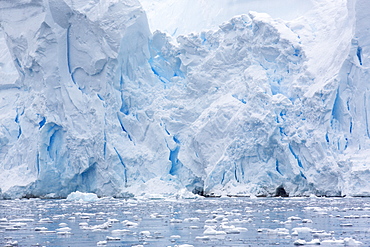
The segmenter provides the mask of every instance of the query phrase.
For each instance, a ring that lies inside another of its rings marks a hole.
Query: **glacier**
[[[187,1],[146,1],[126,0],[4,0],[0,7],[0,198],[38,197],[63,198],[75,191],[120,197],[148,194],[172,195],[186,190],[200,195],[273,196],[281,187],[291,196],[370,196],[370,188],[367,182],[370,177],[370,153],[369,70],[369,3],[365,0],[312,0],[300,5],[295,1],[286,0],[279,11],[272,12],[271,1],[264,0],[265,6],[243,5],[242,1],[217,1],[210,7],[203,0],[194,5],[195,11],[189,10]],[[181,19],[184,15],[193,20],[183,24]],[[165,5],[173,7],[171,12]]]

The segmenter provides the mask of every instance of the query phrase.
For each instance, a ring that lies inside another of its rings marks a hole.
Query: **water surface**
[[[63,200],[42,200],[32,199],[0,201],[0,246],[75,246],[186,246],[186,244],[196,246],[292,246],[303,240],[307,242],[314,240],[322,246],[353,246],[354,240],[362,242],[363,246],[370,246],[370,235],[369,231],[370,215],[370,198],[364,198],[201,198],[197,199],[165,200],[105,199],[95,202],[79,202]]]

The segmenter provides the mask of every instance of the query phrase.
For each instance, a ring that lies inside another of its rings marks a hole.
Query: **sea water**
[[[370,198],[323,198],[311,197],[309,198],[209,198],[187,199],[122,199],[104,198],[94,202],[83,202],[63,200],[42,200],[38,199],[6,200],[0,201],[0,246],[188,246],[291,246],[305,244],[321,244],[321,246],[370,246]]]

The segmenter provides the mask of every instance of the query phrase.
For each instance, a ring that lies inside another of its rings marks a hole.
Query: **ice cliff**
[[[146,15],[138,0],[20,0],[16,1],[6,0],[0,3],[0,194],[4,198],[39,196],[44,197],[65,197],[72,191],[92,192],[102,195],[124,196],[157,193],[168,195],[186,189],[195,193],[210,195],[274,195],[277,188],[283,187],[289,195],[370,196],[370,187],[367,182],[370,178],[370,142],[369,44],[370,2],[363,0],[344,0],[306,1],[308,7],[297,16],[285,16],[292,11],[280,11],[281,17],[247,11],[224,22],[217,28],[213,27],[215,20],[208,24],[194,10],[193,21],[183,27],[181,22],[171,22],[171,15],[165,15],[159,23],[171,29],[188,31],[202,23],[207,30],[184,35],[176,33],[177,39],[161,31],[150,31]],[[222,7],[220,1],[216,1],[211,13]],[[150,18],[156,12],[147,7]],[[177,1],[179,7],[187,1]],[[148,6],[148,1],[143,0],[144,6]]]

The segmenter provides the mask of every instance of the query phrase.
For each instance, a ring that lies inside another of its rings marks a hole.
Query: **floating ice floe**
[[[163,200],[167,198],[162,194],[145,194],[145,195],[144,197],[151,200]]]
[[[217,220],[213,219],[209,219],[204,222],[208,224],[211,223],[217,224],[219,222]]]
[[[116,237],[106,236],[106,240],[109,241],[119,241],[122,239],[118,237]]]
[[[112,226],[110,222],[109,221],[102,224],[89,226],[87,225],[80,225],[80,228],[84,230],[91,230],[96,231],[105,230],[111,227]]]
[[[205,231],[202,233],[205,235],[226,235],[226,232],[224,231],[218,231],[211,227],[207,227]]]
[[[194,239],[201,241],[207,241],[211,239],[210,236],[198,236]]]
[[[306,241],[302,239],[297,239],[299,240],[294,241],[294,245],[300,246],[303,245],[320,245],[321,243],[319,239],[314,239],[311,241]]]
[[[241,220],[239,219],[235,219],[230,221],[231,224],[243,224],[252,222],[253,220],[249,218],[250,219],[244,220],[246,219]]]
[[[259,229],[256,231],[261,232],[266,231],[267,234],[285,235],[289,235],[289,230],[285,228],[278,228],[274,229]]]
[[[302,219],[302,223],[311,223],[314,222],[310,219]]]
[[[19,246],[18,245],[18,241],[13,241],[9,240],[11,241],[7,241],[5,247]]]
[[[40,231],[40,233],[45,234],[52,234],[57,232],[55,231]]]
[[[297,216],[290,216],[292,217],[288,217],[288,220],[292,221],[297,220],[301,220],[301,218]]]
[[[357,219],[361,217],[358,215],[346,215],[348,216],[344,216],[344,218],[349,219]]]
[[[318,231],[314,230],[311,232],[313,237],[316,238],[327,238],[332,236],[334,232],[326,232],[322,230]]]
[[[140,224],[133,222],[132,222],[128,220],[125,220],[121,222],[128,227],[133,227],[131,228],[136,227]]]
[[[151,231],[142,231],[138,234],[148,237],[149,237],[151,233],[149,232]]]
[[[65,217],[65,215],[55,215],[52,217],[53,219],[54,220],[64,219]]]
[[[88,202],[94,202],[99,200],[98,196],[96,194],[92,193],[85,193],[77,191],[71,193],[67,196],[67,200],[71,201]]]
[[[198,218],[188,218],[184,219],[184,222],[198,222],[201,220]]]
[[[69,231],[59,231],[55,233],[57,233],[57,235],[71,235],[73,234]]]
[[[49,218],[43,218],[38,221],[41,223],[52,223],[53,221]]]
[[[57,232],[66,232],[71,231],[71,228],[69,227],[64,227],[56,229]]]
[[[119,223],[120,221],[116,219],[108,219],[108,222],[113,223]]]
[[[314,230],[308,227],[297,227],[292,229],[293,232],[302,233],[310,233]]]
[[[351,227],[354,225],[350,223],[344,223],[339,225],[342,227]]]
[[[233,225],[227,225],[227,223],[221,223],[220,228],[224,230],[227,234],[239,234],[241,232],[245,232],[249,230],[246,228],[240,227],[236,227]]]
[[[336,245],[353,246],[359,246],[363,244],[362,242],[354,240],[353,238],[346,238],[338,240],[334,238],[330,240],[324,240],[320,243],[323,245]]]

